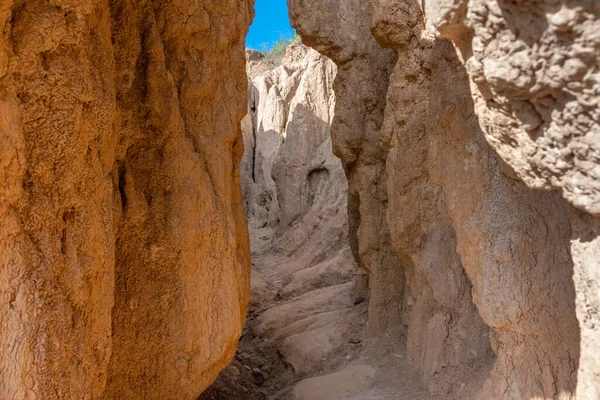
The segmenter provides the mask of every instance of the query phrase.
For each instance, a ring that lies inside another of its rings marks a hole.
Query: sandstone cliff
[[[249,291],[249,251],[239,184],[238,164],[243,152],[239,123],[246,111],[244,39],[252,14],[253,1],[158,1],[35,0],[1,2],[0,69],[0,399],[141,399],[195,399],[232,357],[244,322]]]
[[[574,2],[438,1],[434,2],[356,1],[335,2],[291,0],[292,23],[307,44],[331,58],[339,67],[334,87],[337,102],[331,131],[335,154],[342,159],[349,182],[350,240],[359,264],[369,272],[370,292],[369,334],[380,338],[381,347],[405,346],[409,364],[429,386],[430,393],[457,398],[598,398],[600,391],[598,352],[598,267],[600,248],[598,213],[598,99],[597,95],[599,6],[593,2]],[[304,385],[298,398],[311,398]],[[532,189],[561,189],[553,192]]]
[[[600,3],[593,0],[406,0],[289,0],[292,21],[308,47],[291,45],[281,67],[265,67],[257,53],[244,54],[244,37],[253,12],[253,0],[109,0],[7,0],[0,2],[0,238],[0,399],[195,399],[232,359],[245,320],[250,284],[250,246],[253,254],[252,309],[238,355],[215,388],[228,398],[317,400],[442,398],[447,399],[599,399],[600,390]],[[235,376],[249,376],[254,392]],[[249,244],[244,207],[252,239]]]

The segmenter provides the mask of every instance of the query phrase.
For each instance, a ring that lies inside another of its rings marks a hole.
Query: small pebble
[[[262,372],[259,368],[253,368],[252,370],[252,374],[255,382],[258,386],[262,386],[264,384],[265,380],[265,378]]]

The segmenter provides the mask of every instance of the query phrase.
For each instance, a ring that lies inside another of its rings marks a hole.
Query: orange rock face
[[[244,321],[249,291],[249,249],[239,185],[238,164],[243,152],[239,123],[246,111],[246,87],[244,37],[252,15],[253,1],[162,1],[35,0],[1,2],[0,11],[3,28],[0,41],[0,399],[34,398],[57,399],[134,398],[195,398],[231,359]]]

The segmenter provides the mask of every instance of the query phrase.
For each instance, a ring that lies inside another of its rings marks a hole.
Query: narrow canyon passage
[[[533,112],[517,99],[525,95],[494,77],[503,70],[489,60],[485,71],[490,81],[472,74],[477,66],[469,35],[480,34],[473,43],[490,40],[484,29],[498,29],[498,35],[512,35],[524,47],[530,34],[553,44],[554,29],[535,24],[520,37],[508,28],[488,27],[473,31],[460,25],[437,31],[430,26],[439,8],[423,9],[419,2],[357,2],[333,7],[327,1],[290,1],[292,23],[309,47],[290,45],[281,67],[265,66],[261,53],[247,52],[250,83],[249,117],[244,122],[246,153],[242,166],[242,183],[253,251],[253,294],[249,319],[236,359],[203,398],[208,399],[244,398],[293,400],[480,399],[573,399],[579,386],[579,398],[599,399],[590,366],[596,362],[595,345],[580,324],[582,310],[589,310],[588,300],[577,297],[577,291],[587,291],[584,281],[600,260],[597,220],[579,209],[593,211],[583,196],[575,209],[559,192],[535,190],[532,180],[543,179],[524,167],[499,135],[514,125],[527,124],[528,146],[542,146],[531,131],[572,128],[556,126],[549,108],[576,107],[572,99],[542,79],[538,84],[553,95],[540,101],[532,94]],[[518,19],[526,10],[502,4],[502,12]],[[489,5],[486,12],[497,17],[499,10]],[[549,167],[532,161],[532,170]],[[464,57],[471,57],[470,69],[465,69]],[[559,14],[560,10],[549,6],[542,9]]]
[[[258,3],[253,0],[0,0],[0,225],[0,400],[276,400],[600,400],[600,0],[280,0],[298,36],[276,51],[247,51],[246,40]]]
[[[252,289],[248,320],[235,360],[221,375],[218,381],[200,398],[205,399],[246,399],[289,398],[294,382],[331,371],[358,358],[368,311],[365,276],[356,263],[348,243],[347,184],[341,162],[332,152],[330,128],[334,113],[335,99],[332,87],[337,68],[331,61],[299,43],[289,43],[279,67],[272,65],[268,56],[252,50],[247,51],[249,82],[249,114],[241,124],[246,149],[241,166],[241,181],[249,227],[253,266]],[[362,281],[363,290],[356,290]],[[367,375],[373,372],[368,366]]]
[[[436,380],[436,385],[429,390],[418,372],[408,365],[409,357],[420,357],[407,352],[406,328],[391,316],[378,314],[383,304],[374,304],[372,324],[368,327],[370,303],[368,275],[357,263],[350,248],[348,226],[348,185],[341,160],[332,153],[331,130],[335,106],[333,83],[338,69],[332,61],[300,43],[289,43],[279,66],[273,65],[269,55],[248,49],[249,101],[248,114],[241,124],[246,149],[241,165],[241,182],[249,228],[252,257],[252,292],[247,323],[234,361],[199,399],[305,400],[450,398],[469,398],[481,386],[493,360],[489,347],[485,346],[479,359]],[[401,278],[387,283],[403,291],[403,270],[399,261],[394,267]],[[373,321],[390,320],[383,330]],[[434,327],[435,334],[445,334],[443,328]],[[470,383],[455,388],[455,380]]]

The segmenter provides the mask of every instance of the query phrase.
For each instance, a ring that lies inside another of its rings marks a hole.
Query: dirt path
[[[344,248],[329,260],[298,270],[291,274],[282,271],[281,258],[268,253],[255,259],[254,291],[247,323],[235,360],[221,375],[217,382],[199,398],[205,400],[383,400],[444,398],[430,395],[406,363],[402,337],[398,335],[368,339],[364,334],[367,321],[368,301],[356,294],[355,282],[358,271],[348,249]]]
[[[362,341],[362,330],[367,320],[367,303],[354,295],[354,280],[358,270],[348,248],[344,248],[330,259],[316,265],[309,265],[292,273],[280,268],[281,258],[268,253],[254,261],[256,265],[253,280],[253,295],[248,318],[235,360],[221,375],[218,380],[200,399],[271,399],[286,398],[286,389],[295,382],[333,370],[358,357]]]

